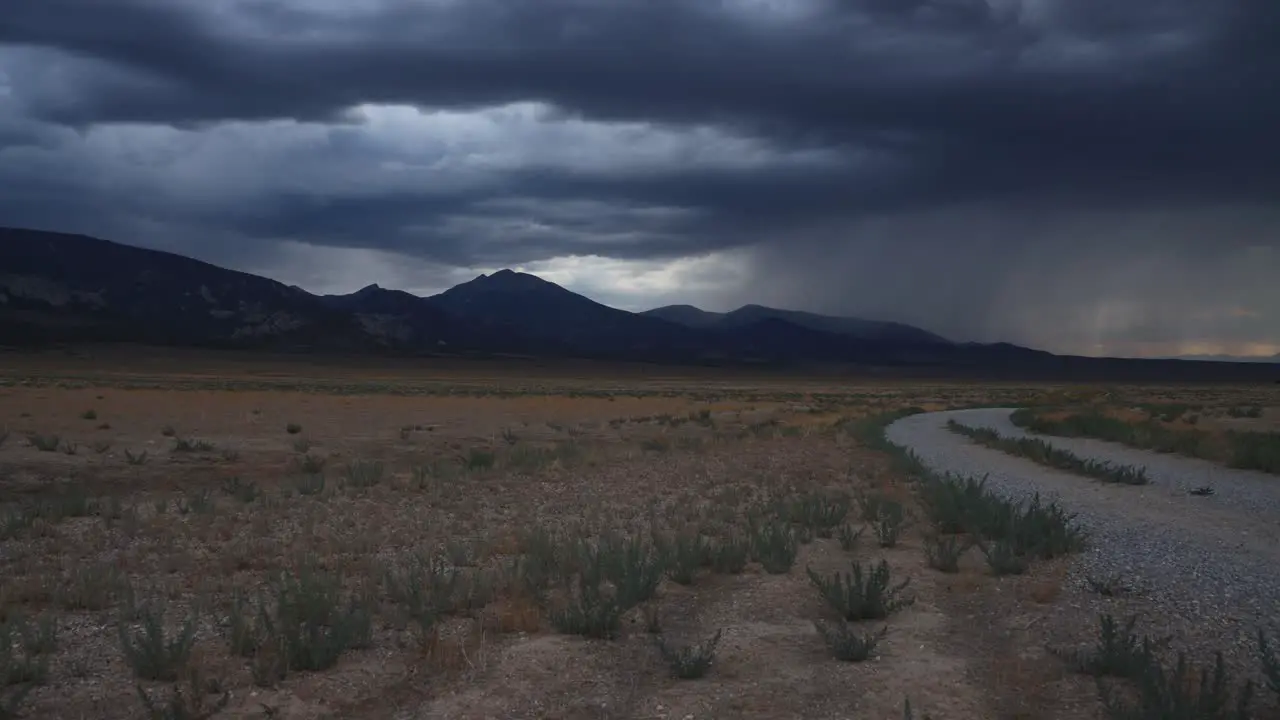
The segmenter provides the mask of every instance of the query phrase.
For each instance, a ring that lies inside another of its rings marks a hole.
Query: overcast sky
[[[323,292],[348,292],[373,282],[427,295],[486,270],[520,267],[612,305],[634,310],[680,301],[722,311],[748,302],[909,322],[956,339],[1003,340],[1085,354],[1280,353],[1280,4],[1275,0],[143,0],[21,0],[0,12],[0,224],[78,232],[183,253]]]

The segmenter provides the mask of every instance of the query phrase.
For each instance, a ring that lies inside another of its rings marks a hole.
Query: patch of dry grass
[[[1149,393],[1145,397],[1132,392],[1081,397],[1061,394],[1047,394],[1042,406],[1016,414],[1014,421],[1030,431],[1053,435],[1088,437],[1122,443],[1130,446],[1215,461],[1232,467],[1280,474],[1280,413],[1275,408],[1280,402],[1275,390],[1268,388],[1228,389],[1201,388],[1173,392]]]

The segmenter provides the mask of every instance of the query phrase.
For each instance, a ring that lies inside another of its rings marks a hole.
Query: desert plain
[[[1067,385],[925,381],[591,365],[545,366],[516,362],[353,362],[179,352],[92,351],[74,355],[0,354],[0,616],[8,642],[0,660],[0,717],[65,718],[925,718],[1105,718],[1098,681],[1055,650],[1066,618],[1083,646],[1096,641],[1100,588],[1068,583],[1071,553],[1032,562],[1021,572],[999,573],[976,547],[962,553],[953,568],[937,569],[940,537],[918,470],[882,440],[885,422],[905,412],[984,406],[1039,407],[1058,419],[1083,408],[1127,421],[1193,425],[1207,434],[1280,431],[1280,386]],[[852,572],[885,573],[887,606],[857,615],[832,600],[819,581]],[[1256,717],[1271,717],[1275,695],[1259,681]]]

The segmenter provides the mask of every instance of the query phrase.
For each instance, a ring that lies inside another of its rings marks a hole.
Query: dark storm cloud
[[[209,4],[177,0],[45,0],[17,5],[0,24],[0,42],[53,47],[114,66],[110,76],[88,66],[61,90],[35,94],[30,107],[43,118],[74,124],[114,121],[194,123],[228,119],[335,119],[359,103],[409,103],[429,107],[472,107],[534,99],[595,118],[682,122],[724,121],[784,139],[865,144],[891,142],[914,157],[922,185],[952,187],[962,177],[979,192],[1036,182],[1067,187],[1087,177],[1091,184],[1194,186],[1231,184],[1272,189],[1278,144],[1272,130],[1280,119],[1280,42],[1269,43],[1280,19],[1275,3],[1255,0],[1221,3],[1181,0],[1122,3],[1106,0],[898,2],[845,0],[819,4],[803,22],[764,18],[734,21],[713,4],[650,0],[473,0],[463,3],[351,3],[352,9],[326,13],[273,3]]]
[[[577,254],[639,261],[743,248],[753,274],[744,284],[779,304],[907,319],[946,333],[1077,346],[1123,338],[1201,341],[1217,326],[1234,339],[1280,342],[1280,320],[1252,308],[1275,299],[1238,280],[1247,269],[1280,269],[1280,259],[1251,248],[1278,245],[1280,219],[1264,210],[1280,193],[1280,3],[1273,0],[726,0],[497,0],[355,1],[39,0],[6,7],[0,26],[0,184],[0,222],[73,228],[163,246],[178,231],[261,262],[272,240],[291,239],[338,248],[390,250],[450,266],[498,266]],[[467,112],[532,101],[546,105],[538,123],[629,123],[677,138],[708,127],[719,133],[648,157],[634,128],[601,137],[547,134],[513,135],[512,146],[545,148],[549,156],[515,158],[450,166],[453,136],[411,158],[415,169],[390,182],[381,166],[418,150],[379,146],[361,132],[373,122],[352,108],[387,104]],[[162,181],[143,176],[156,157],[133,147],[164,148],[167,157],[196,157]],[[97,137],[95,127],[174,126],[182,133]],[[765,299],[728,288],[722,301]],[[1163,280],[1143,279],[1142,263],[1161,269]],[[1046,337],[1045,318],[1063,333]]]
[[[765,229],[781,230],[816,213],[825,213],[842,204],[845,212],[870,209],[878,198],[887,207],[885,192],[872,186],[859,197],[850,197],[849,187],[858,182],[858,176],[842,170],[793,173],[777,170],[759,174],[704,171],[640,178],[577,177],[564,172],[512,172],[485,197],[468,190],[426,196],[416,191],[360,197],[318,199],[311,196],[278,196],[244,216],[223,219],[247,234],[268,237],[297,237],[320,243],[427,255],[441,262],[456,265],[517,264],[568,254],[603,253],[615,258],[633,260],[677,257],[739,246]],[[466,221],[492,226],[491,232]],[[423,217],[437,219],[423,225]]]

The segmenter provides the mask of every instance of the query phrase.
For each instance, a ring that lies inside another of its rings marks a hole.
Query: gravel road
[[[885,436],[894,443],[910,449],[934,471],[988,477],[988,488],[1019,500],[1037,494],[1061,502],[1090,534],[1089,547],[1075,564],[1069,582],[1077,588],[1087,588],[1086,578],[1120,577],[1132,590],[1130,599],[1114,609],[1093,593],[1088,610],[1120,613],[1131,610],[1143,614],[1148,630],[1155,635],[1173,634],[1180,645],[1196,652],[1220,650],[1241,670],[1256,668],[1256,633],[1260,627],[1275,638],[1280,630],[1280,477],[1230,469],[1199,460],[1144,451],[1094,440],[1036,436],[1082,457],[1146,467],[1153,482],[1146,486],[1119,486],[1052,469],[975,444],[946,428],[948,419],[974,427],[988,427],[1008,436],[1029,436],[1010,422],[1011,407],[929,413],[909,416],[890,425]],[[1211,484],[1216,494],[1208,497],[1190,496],[1187,489]]]

